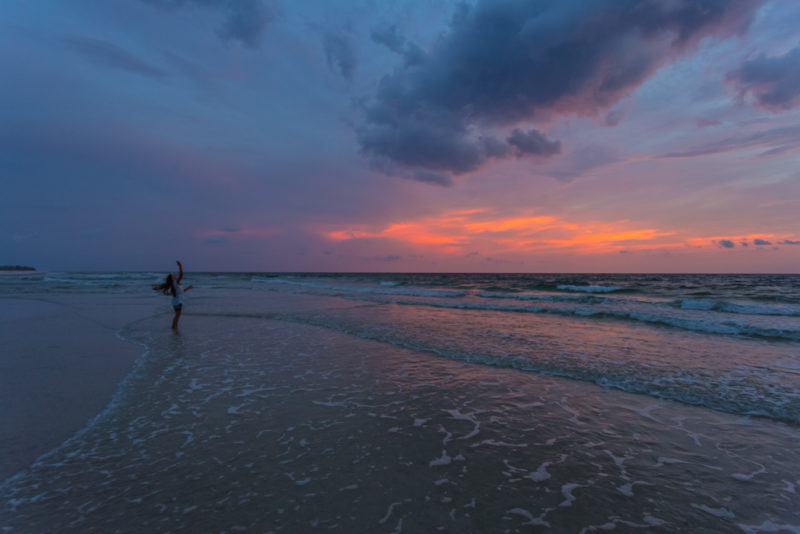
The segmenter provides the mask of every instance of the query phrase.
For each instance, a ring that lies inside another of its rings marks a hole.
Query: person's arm
[[[184,292],[187,292],[193,288],[193,285],[191,285],[187,287],[184,290]]]
[[[182,279],[183,275],[183,270],[182,265],[180,261],[176,261],[177,264],[179,268],[179,274],[177,280],[177,281],[179,284]]]

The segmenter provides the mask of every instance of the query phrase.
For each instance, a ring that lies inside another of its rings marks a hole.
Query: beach
[[[3,348],[0,364],[3,370],[0,380],[0,404],[3,416],[0,420],[0,478],[4,479],[27,467],[39,456],[53,449],[85,426],[105,408],[124,377],[129,373],[134,361],[144,352],[142,347],[121,339],[115,334],[126,324],[153,313],[153,301],[128,297],[124,303],[98,295],[56,295],[42,294],[19,298],[0,298],[0,342]]]
[[[590,531],[799,532],[800,427],[793,419],[797,405],[790,359],[797,354],[794,342],[627,324],[615,319],[477,309],[451,288],[364,281],[245,277],[225,279],[208,275],[187,302],[178,335],[169,330],[169,301],[122,284],[111,299],[101,291],[69,289],[46,296],[27,289],[4,299],[3,336],[14,348],[9,370],[41,377],[18,386],[6,422],[28,445],[4,441],[14,460],[6,463],[0,524],[8,532],[321,532],[473,532]],[[667,383],[664,365],[682,357],[697,362]],[[780,361],[786,375],[769,375],[758,358]],[[740,349],[729,370],[716,358],[734,346]],[[56,359],[52,372],[22,356]],[[60,388],[57,396],[40,389],[49,380]],[[515,353],[514,342],[530,348],[530,354]],[[461,308],[448,308],[444,299],[457,300]],[[39,412],[17,401],[27,397]],[[742,362],[755,361],[751,375]],[[585,305],[611,306],[596,299]]]

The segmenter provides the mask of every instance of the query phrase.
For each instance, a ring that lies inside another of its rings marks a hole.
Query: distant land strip
[[[34,267],[18,265],[0,265],[0,271],[33,271],[37,270]]]

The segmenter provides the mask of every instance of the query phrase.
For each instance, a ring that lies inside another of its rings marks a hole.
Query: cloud
[[[259,44],[265,29],[278,15],[280,10],[276,1],[254,0],[141,0],[147,3],[166,10],[173,10],[189,5],[214,9],[227,13],[227,19],[218,30],[218,35],[224,40],[238,40],[248,47],[256,48]]]
[[[769,57],[763,54],[751,60],[747,61],[737,70],[730,72],[727,76],[727,80],[737,86],[741,95],[751,94],[760,108],[775,112],[780,112],[800,107],[800,45],[781,56],[775,56]]]
[[[586,145],[574,147],[553,165],[539,171],[542,174],[556,178],[565,181],[569,181],[579,176],[583,175],[588,171],[613,163],[621,161],[621,157],[616,150],[610,147],[598,145]]]
[[[733,241],[724,239],[718,241],[718,245],[723,248],[733,248],[735,247],[735,243]]]
[[[708,127],[717,126],[721,124],[722,123],[718,120],[706,119],[699,119],[698,118],[697,123],[698,128],[704,128]]]
[[[754,245],[758,245],[760,246],[767,245],[771,245],[773,244],[769,241],[763,239],[757,238],[753,240]]]
[[[625,115],[625,112],[622,110],[613,110],[606,114],[604,119],[604,123],[608,126],[615,127],[621,122]]]
[[[423,169],[413,173],[412,178],[418,181],[447,187],[452,185],[452,179],[449,174],[430,171]]]
[[[399,54],[404,57],[406,67],[417,65],[423,62],[426,56],[425,52],[415,44],[409,41],[400,34],[396,25],[384,25],[376,28],[372,31],[371,36],[373,41],[384,46],[393,52]]]
[[[557,141],[554,142],[549,140],[537,130],[531,130],[524,132],[516,128],[507,140],[509,144],[516,148],[517,157],[523,157],[527,155],[542,156],[550,156],[561,152],[561,143]]]
[[[692,50],[706,36],[727,36],[745,31],[762,0],[696,0],[688,3],[668,0],[622,0],[611,2],[506,0],[502,2],[479,0],[475,6],[460,4],[449,29],[429,52],[418,51],[414,62],[407,61],[413,47],[391,27],[373,31],[372,39],[405,56],[405,64],[382,79],[373,98],[365,107],[365,123],[356,131],[363,151],[373,159],[388,160],[398,167],[420,168],[457,174],[473,171],[491,159],[518,156],[520,144],[512,144],[507,131],[534,120],[568,114],[590,116],[613,107],[669,61]],[[540,131],[541,147],[556,147]],[[553,149],[535,152],[537,156],[555,155],[559,151]]]
[[[406,39],[398,33],[398,29],[396,25],[385,25],[377,28],[372,31],[371,36],[372,40],[377,43],[385,46],[390,50],[396,53],[402,54],[405,48],[406,43]]]
[[[468,210],[459,210],[397,221],[382,228],[359,225],[352,227],[320,227],[320,235],[333,242],[360,241],[363,245],[384,241],[395,246],[402,244],[420,247],[445,255],[462,257],[485,256],[489,254],[528,253],[539,251],[569,250],[581,253],[607,252],[622,249],[631,250],[686,247],[685,243],[672,237],[674,233],[651,228],[642,228],[628,221],[602,222],[574,222],[547,215],[523,214],[516,216],[479,208]],[[705,246],[713,240],[705,238]]]
[[[147,77],[160,78],[165,76],[166,72],[150,64],[112,43],[92,38],[74,36],[63,38],[68,47],[80,53],[96,63],[106,67],[116,68]]]
[[[800,245],[800,241],[786,239],[780,242],[779,243],[779,244],[790,245]]]
[[[358,57],[357,50],[350,32],[343,31],[326,31],[323,35],[323,46],[328,64],[331,70],[337,71],[348,81],[352,80],[355,71],[358,64]]]
[[[737,151],[752,148],[769,148],[779,145],[778,149],[773,149],[764,154],[783,152],[800,143],[800,126],[789,126],[729,137],[687,150],[673,152],[663,155],[664,158],[681,158],[702,156]]]
[[[203,242],[211,244],[218,243],[223,243],[228,241],[228,236],[223,234],[216,234],[212,235],[205,237]]]

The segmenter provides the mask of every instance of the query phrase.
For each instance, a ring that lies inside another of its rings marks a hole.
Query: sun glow
[[[560,252],[583,255],[602,254],[643,251],[688,251],[693,249],[744,248],[765,248],[770,245],[795,240],[795,236],[770,234],[744,234],[728,236],[698,236],[681,229],[672,230],[641,227],[631,220],[609,221],[570,221],[550,215],[529,214],[511,217],[497,216],[487,209],[468,210],[445,212],[439,215],[422,217],[416,220],[397,222],[382,228],[363,227],[328,229],[320,231],[328,240],[341,242],[359,240],[385,241],[408,245],[432,253],[447,255],[469,254],[516,255],[529,253]]]
[[[381,229],[353,228],[323,231],[324,236],[334,241],[365,239],[393,240],[411,245],[436,247],[442,252],[451,254],[468,252],[476,249],[491,253],[533,251],[545,249],[573,249],[577,252],[591,253],[604,252],[624,248],[671,246],[675,244],[656,242],[675,233],[649,228],[635,228],[630,221],[604,222],[572,222],[548,215],[533,215],[514,217],[495,217],[486,209],[446,212],[438,216],[427,216],[414,221],[397,222]]]

